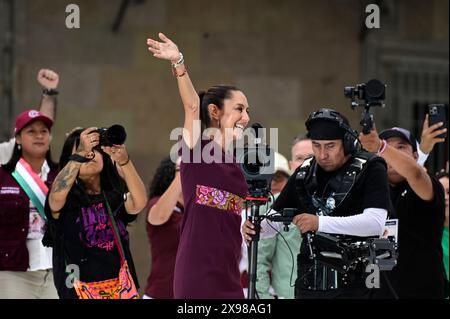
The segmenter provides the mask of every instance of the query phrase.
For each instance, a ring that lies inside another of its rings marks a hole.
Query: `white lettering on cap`
[[[29,117],[34,118],[38,116],[39,116],[39,112],[35,110],[30,110],[32,111],[29,111],[28,115]]]

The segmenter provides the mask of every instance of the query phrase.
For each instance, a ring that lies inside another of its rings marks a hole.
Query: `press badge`
[[[398,243],[398,219],[388,219],[385,224],[381,238],[393,238],[395,241],[395,243]]]

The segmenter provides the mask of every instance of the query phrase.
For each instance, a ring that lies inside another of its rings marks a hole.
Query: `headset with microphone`
[[[352,155],[362,148],[358,138],[358,133],[350,127],[347,120],[338,112],[331,109],[326,108],[322,108],[317,111],[311,113],[305,124],[308,131],[307,137],[311,137],[309,132],[312,124],[319,120],[324,120],[336,122],[338,123],[340,128],[344,129],[346,131],[343,138],[344,154],[347,155]]]

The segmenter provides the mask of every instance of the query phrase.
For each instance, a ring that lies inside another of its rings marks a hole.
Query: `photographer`
[[[444,211],[445,205],[443,188],[435,177],[427,173],[417,161],[418,156],[415,139],[410,132],[402,128],[393,128],[382,131],[378,136],[375,126],[369,135],[360,134],[360,140],[364,148],[382,157],[388,163],[388,177],[390,188],[390,194],[399,222],[398,236],[399,240],[399,255],[397,267],[388,275],[395,292],[399,298],[443,298],[445,294],[445,272],[442,260],[442,248],[441,244],[444,222]],[[390,291],[380,294],[383,298],[392,297]],[[438,133],[444,133],[446,129],[440,129]]]
[[[329,109],[322,109],[312,113],[305,124],[313,146],[314,157],[305,161],[293,174],[273,206],[274,210],[281,211],[285,208],[296,208],[298,212],[293,221],[304,235],[297,261],[298,269],[295,291],[295,298],[367,298],[371,295],[365,284],[365,271],[359,267],[344,276],[330,267],[318,262],[315,256],[310,254],[308,243],[312,237],[310,232],[320,232],[338,235],[346,235],[364,237],[381,235],[385,222],[389,203],[386,165],[381,159],[359,149],[357,143],[357,134],[349,127],[348,120],[336,111]],[[251,229],[253,225],[247,221],[244,229],[246,241],[252,240],[249,235],[256,233]]]
[[[60,298],[86,298],[83,292],[91,292],[90,298],[137,298],[137,280],[129,245],[129,237],[126,227],[146,205],[146,192],[144,184],[135,169],[124,145],[105,146],[99,144],[100,135],[95,127],[84,130],[77,130],[69,135],[64,144],[59,163],[61,170],[53,184],[46,201],[46,214],[50,224],[54,231],[53,253],[55,284]],[[79,271],[79,278],[73,283],[80,284],[73,289],[68,286],[69,279],[65,269],[67,265],[75,266]],[[102,287],[99,281],[119,278],[120,286]],[[118,173],[118,166],[122,170],[123,180]],[[100,291],[95,289],[99,287],[105,288]],[[124,276],[126,281],[122,282]]]

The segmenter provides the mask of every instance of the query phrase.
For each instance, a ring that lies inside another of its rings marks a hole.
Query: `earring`
[[[17,148],[18,146],[18,150],[21,150],[21,144],[18,144]]]

